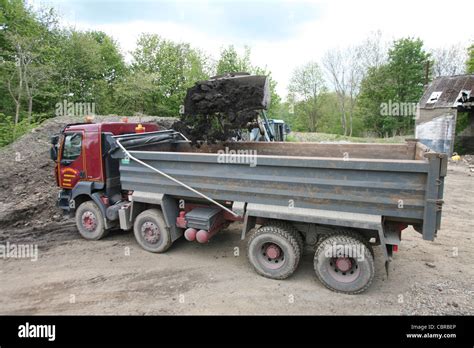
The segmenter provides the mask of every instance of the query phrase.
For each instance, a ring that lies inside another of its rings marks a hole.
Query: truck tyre
[[[170,232],[165,222],[162,212],[158,209],[149,209],[144,211],[138,215],[134,223],[134,235],[139,245],[145,250],[156,253],[162,253],[169,249],[172,243]]]
[[[96,203],[92,201],[86,201],[81,204],[77,209],[75,215],[76,225],[78,230],[82,237],[88,240],[98,240],[106,236],[108,232],[105,228],[104,217],[102,213]]]
[[[298,245],[302,254],[304,251],[304,240],[302,234],[291,224],[287,222],[279,220],[272,220],[265,224],[265,226],[269,225],[280,228],[284,230],[285,230],[293,235],[297,241]]]
[[[368,289],[374,277],[375,271],[373,252],[371,246],[362,239],[357,233],[347,231],[329,235],[320,241],[316,249],[314,260],[314,270],[319,280],[329,289],[338,292],[349,294],[357,294],[363,292]]]
[[[301,256],[301,250],[297,238],[293,232],[286,229],[280,224],[270,224],[260,228],[251,235],[248,244],[248,258],[257,273],[265,277],[273,279],[284,279],[289,277],[296,269],[299,263]]]

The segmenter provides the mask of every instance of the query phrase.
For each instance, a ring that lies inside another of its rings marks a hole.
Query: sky
[[[388,42],[403,37],[420,37],[428,49],[460,44],[467,47],[474,41],[474,27],[471,23],[474,6],[468,1],[461,6],[438,0],[317,0],[313,1],[243,0],[115,0],[30,0],[34,6],[53,6],[62,18],[62,24],[81,30],[101,30],[112,36],[119,44],[126,59],[130,59],[129,52],[134,49],[136,41],[141,33],[155,33],[172,40],[189,43],[217,59],[222,48],[232,44],[241,53],[247,45],[251,50],[251,61],[253,65],[267,68],[278,83],[277,90],[281,96],[286,96],[288,84],[293,70],[300,65],[312,61],[318,62],[327,50],[334,48],[344,48],[359,43],[377,31],[381,31],[383,39]]]

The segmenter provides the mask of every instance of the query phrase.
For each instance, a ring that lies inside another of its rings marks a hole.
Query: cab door
[[[85,162],[84,139],[84,131],[76,131],[74,132],[68,132],[64,133],[62,143],[60,160],[58,164],[58,174],[59,186],[65,189],[72,189],[78,181],[87,177]]]

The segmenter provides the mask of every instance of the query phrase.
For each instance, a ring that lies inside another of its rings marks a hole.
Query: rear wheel
[[[98,240],[106,236],[108,232],[105,228],[104,217],[102,213],[96,203],[92,201],[86,201],[80,205],[76,211],[75,215],[76,223],[77,228],[82,237],[89,240]]]
[[[284,221],[278,220],[271,220],[264,226],[272,226],[277,227],[288,232],[289,233],[293,235],[293,236],[296,240],[299,246],[301,254],[302,253],[304,252],[304,239],[302,233],[297,230],[292,224]]]
[[[145,250],[156,253],[162,253],[169,249],[172,243],[170,232],[166,225],[162,212],[157,209],[149,209],[139,214],[134,223],[134,235],[139,245]]]
[[[284,279],[293,274],[299,263],[301,255],[300,245],[297,238],[293,232],[286,229],[280,224],[275,225],[271,224],[262,227],[253,233],[248,242],[248,258],[257,273],[268,278],[275,279]]]
[[[375,272],[373,253],[369,244],[364,241],[360,236],[352,232],[341,232],[336,234],[330,235],[320,241],[316,249],[314,260],[314,269],[319,280],[328,288],[334,291],[350,294],[356,294],[367,290],[373,280]]]

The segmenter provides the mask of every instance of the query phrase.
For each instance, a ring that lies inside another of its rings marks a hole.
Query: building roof
[[[420,101],[420,108],[424,109],[447,108],[455,108],[462,104],[457,101],[461,98],[462,92],[466,93],[468,99],[474,95],[474,74],[467,74],[465,75],[445,76],[436,78],[429,84]]]

